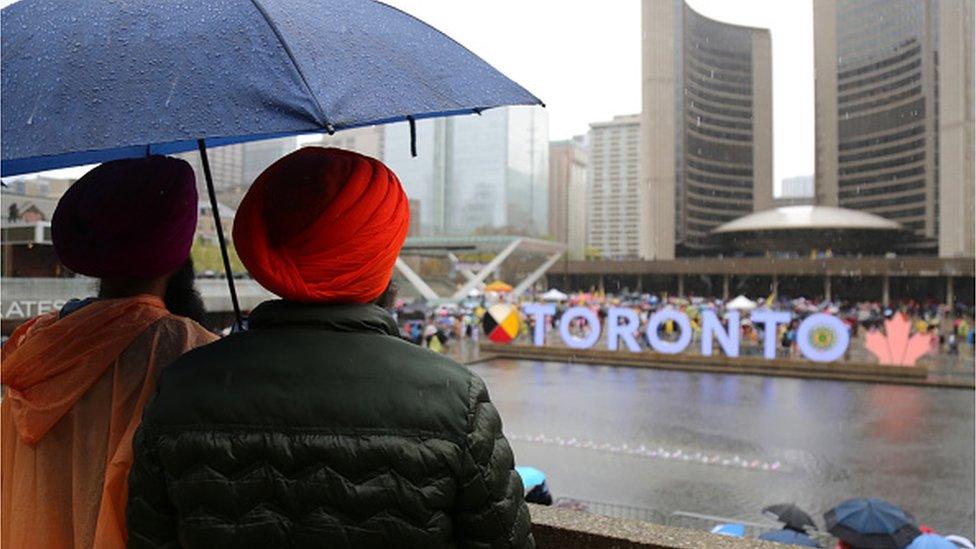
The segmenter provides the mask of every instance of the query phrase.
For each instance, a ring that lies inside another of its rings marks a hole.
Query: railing
[[[743,525],[745,529],[745,538],[756,538],[763,533],[783,529],[779,523],[745,521],[740,519],[695,513],[683,511],[674,511],[668,518],[666,524],[670,526],[700,530],[711,531],[716,525],[733,523]],[[828,533],[817,530],[806,532],[808,536],[822,547],[830,548],[834,546],[836,540]]]
[[[553,506],[558,508],[571,509],[587,513],[610,517],[645,521],[660,524],[665,524],[665,514],[649,508],[615,503],[603,502],[567,497],[560,497],[555,500]]]
[[[699,530],[711,531],[715,526],[732,523],[744,525],[745,529],[745,538],[756,538],[763,533],[775,530],[781,529],[781,526],[775,523],[766,523],[746,521],[734,518],[716,516],[682,511],[675,511],[667,518],[667,525],[694,529]]]
[[[599,514],[552,506],[529,505],[532,518],[532,530],[537,549],[578,549],[599,547],[635,549],[729,549],[786,548],[782,545],[763,541],[711,534],[710,532],[677,527],[636,520],[604,516]],[[610,507],[598,506],[605,512],[618,512],[627,507],[609,503]]]
[[[736,518],[717,516],[684,511],[676,511],[669,514],[650,508],[624,504],[589,500],[569,497],[561,497],[556,499],[552,507],[617,519],[626,519],[709,533],[715,527],[722,524],[742,524],[745,529],[744,538],[754,540],[764,533],[781,529],[780,523],[747,521]],[[834,547],[835,539],[826,532],[813,531],[806,534],[823,547]]]

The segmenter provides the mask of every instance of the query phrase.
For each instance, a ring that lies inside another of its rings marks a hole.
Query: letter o
[[[595,313],[589,309],[584,307],[572,307],[565,311],[561,317],[559,326],[560,334],[564,342],[568,347],[578,349],[586,349],[592,347],[599,340],[600,334],[600,328],[599,319]],[[584,318],[590,326],[590,332],[583,338],[578,338],[571,334],[569,330],[571,322],[578,318]]]
[[[850,337],[849,329],[841,320],[834,316],[822,313],[818,313],[809,316],[801,322],[797,332],[797,344],[803,356],[810,360],[818,362],[832,362],[842,357],[848,348]],[[825,349],[819,349],[812,344],[810,340],[811,332],[818,327],[829,329],[834,333],[835,339],[830,347]]]
[[[682,352],[687,348],[691,341],[692,333],[690,323],[686,315],[677,311],[665,309],[657,312],[649,319],[646,331],[646,336],[651,346],[658,352],[666,354],[677,354]],[[680,329],[680,334],[678,340],[674,342],[670,342],[660,339],[657,333],[658,327],[667,320],[671,320],[677,324]]]

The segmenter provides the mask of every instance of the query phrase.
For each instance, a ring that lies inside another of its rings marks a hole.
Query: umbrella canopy
[[[734,310],[751,311],[757,307],[757,303],[743,295],[739,295],[726,305],[726,309]]]
[[[512,286],[500,280],[497,280],[489,284],[484,287],[484,292],[492,292],[501,293],[510,292],[514,289]]]
[[[743,524],[733,523],[728,524],[720,524],[714,527],[710,532],[716,534],[734,537],[744,537],[745,533],[745,527]]]
[[[156,154],[168,154],[196,149],[201,138],[212,146],[282,136],[465,113],[505,105],[542,104],[537,98],[444,34],[408,14],[379,2],[358,0],[209,0],[205,2],[160,2],[153,0],[22,0],[2,9],[0,32],[3,53],[0,71],[0,102],[3,106],[0,172],[7,175]]]
[[[535,487],[544,483],[546,479],[545,474],[540,470],[536,468],[528,466],[516,466],[515,469],[521,478],[525,492],[528,492]]]
[[[901,549],[907,546],[921,533],[912,517],[902,509],[886,501],[876,498],[849,499],[824,514],[827,529],[830,533],[854,546],[875,549]]]
[[[934,534],[923,534],[914,539],[907,549],[958,549],[956,544],[944,537]]]
[[[782,529],[764,533],[759,536],[759,540],[772,541],[784,544],[808,547],[819,547],[821,546],[804,533],[791,529]]]
[[[762,512],[770,516],[783,523],[786,528],[801,532],[805,531],[808,527],[816,529],[817,527],[811,516],[798,507],[794,504],[776,504],[764,508]]]
[[[568,295],[554,288],[542,294],[541,298],[545,301],[564,301],[568,299]]]
[[[970,549],[976,549],[976,545],[972,544],[974,543],[968,539],[958,535],[947,535],[946,539],[954,544],[957,548]]]

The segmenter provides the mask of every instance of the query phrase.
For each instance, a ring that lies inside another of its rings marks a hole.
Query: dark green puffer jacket
[[[135,461],[130,475],[128,513],[129,547],[431,547],[529,547],[533,545],[521,481],[513,468],[513,455],[482,379],[454,361],[398,339],[396,324],[387,312],[374,305],[306,305],[272,300],[259,306],[251,317],[251,329],[190,352],[162,372],[156,398],[147,409],[134,443]]]

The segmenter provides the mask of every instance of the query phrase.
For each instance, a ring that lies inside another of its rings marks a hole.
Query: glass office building
[[[769,30],[728,24],[702,16],[680,0],[645,0],[642,7],[643,43],[643,109],[641,121],[641,203],[640,256],[649,259],[669,259],[679,255],[702,255],[716,253],[710,238],[711,231],[723,223],[773,206],[772,179],[772,92],[770,35]]]
[[[548,232],[548,118],[545,110],[538,107],[505,107],[485,111],[479,116],[462,116],[418,121],[416,125],[417,157],[411,157],[409,128],[405,123],[386,126],[384,136],[384,162],[397,173],[409,196],[419,202],[421,208],[420,233],[426,235],[517,234],[541,236]]]
[[[917,236],[916,252],[971,257],[974,245],[973,232],[973,2],[945,0],[815,0],[814,5],[815,29],[817,166],[817,203],[867,211],[897,221]]]

